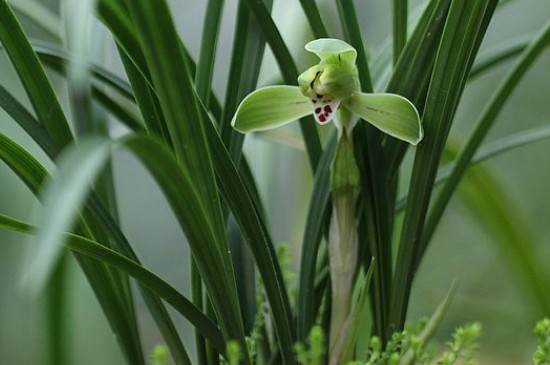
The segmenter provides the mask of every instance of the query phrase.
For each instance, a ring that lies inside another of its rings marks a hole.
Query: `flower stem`
[[[343,351],[346,344],[347,330],[349,326],[349,317],[351,310],[350,303],[355,272],[357,264],[358,244],[358,239],[355,215],[356,205],[359,193],[359,173],[354,156],[352,141],[344,130],[340,135],[338,148],[331,169],[331,187],[333,202],[333,208],[329,231],[329,255],[331,275],[332,298],[330,336],[329,341],[329,364],[344,364],[348,359],[342,359]]]

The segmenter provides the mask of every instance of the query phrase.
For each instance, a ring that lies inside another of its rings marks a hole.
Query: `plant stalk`
[[[351,309],[350,304],[358,253],[358,238],[356,220],[356,205],[359,194],[359,171],[355,160],[352,141],[348,136],[344,128],[339,137],[339,145],[331,169],[331,187],[333,202],[333,208],[329,231],[329,256],[331,275],[332,299],[329,345],[329,364],[334,365],[345,363],[350,359],[343,359],[344,350],[349,324]]]

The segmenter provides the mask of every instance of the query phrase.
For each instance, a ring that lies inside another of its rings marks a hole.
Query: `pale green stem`
[[[344,363],[349,360],[341,358],[345,347],[349,324],[349,317],[351,310],[350,304],[355,272],[357,264],[358,246],[357,229],[355,215],[356,205],[359,193],[359,173],[353,152],[353,145],[345,130],[340,135],[338,149],[331,168],[331,187],[333,202],[333,208],[329,231],[329,259],[330,263],[332,295],[331,320],[329,343],[329,364],[334,365]]]

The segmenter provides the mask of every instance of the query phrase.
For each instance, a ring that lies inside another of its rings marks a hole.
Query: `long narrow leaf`
[[[261,214],[253,199],[247,191],[229,155],[212,124],[207,124],[205,129],[207,137],[211,147],[214,160],[214,165],[219,187],[242,232],[250,248],[263,281],[274,320],[274,326],[282,356],[286,364],[294,364],[293,345],[292,316],[288,294],[285,287],[283,277],[272,242]]]
[[[43,123],[49,133],[58,146],[62,147],[68,144],[73,138],[66,118],[57,98],[41,64],[36,54],[33,50],[19,23],[5,0],[0,0],[0,39],[17,72],[40,122]]]
[[[334,136],[331,142],[325,149],[320,161],[315,175],[312,194],[310,200],[302,242],[300,266],[299,287],[298,297],[296,306],[297,318],[297,335],[298,341],[304,341],[313,326],[315,318],[315,311],[313,310],[315,301],[315,293],[314,289],[318,249],[323,232],[323,223],[326,223],[330,214],[330,207],[329,168],[333,158],[336,148],[336,139]]]
[[[404,47],[406,42],[407,35],[408,1],[406,0],[392,0],[392,23],[393,45],[393,58],[394,64],[397,62]]]
[[[264,3],[260,1],[246,0],[258,23],[261,27],[278,63],[281,72],[286,84],[293,85],[297,84],[298,71],[292,58],[271,16]],[[312,117],[305,117],[300,120],[300,126],[308,155],[313,171],[316,170],[322,150],[317,130]]]
[[[223,331],[225,335],[238,341],[244,349],[244,333],[237,296],[234,274],[231,262],[227,255],[228,245],[208,146],[204,135],[203,126],[209,120],[202,120],[198,110],[188,70],[182,54],[172,50],[179,50],[180,44],[166,1],[145,1],[139,2],[127,1],[131,16],[135,23],[139,38],[168,127],[178,161],[193,178],[189,185],[198,200],[192,205],[205,213],[202,224],[207,224],[207,230],[210,235],[200,240],[190,239],[194,244],[209,242],[194,251],[196,261],[207,287]],[[173,199],[181,198],[180,193],[169,195]],[[182,214],[183,206],[177,209]],[[170,200],[173,208],[176,203]],[[172,180],[167,175],[165,180]]]
[[[134,278],[140,283],[151,290],[168,303],[196,327],[200,329],[201,333],[214,344],[220,353],[224,353],[225,346],[225,342],[219,330],[215,324],[174,288],[153,273],[131,260],[87,238],[75,234],[67,233],[65,238],[66,242],[65,246],[71,250],[112,266],[123,271]],[[27,234],[34,234],[36,230],[31,225],[14,219],[4,215],[0,215],[0,227],[11,230]]]
[[[139,339],[135,337],[135,324],[127,316],[126,310],[123,306],[118,295],[121,289],[119,283],[109,270],[103,264],[75,255],[103,309],[114,333],[120,341],[124,354],[129,362],[133,364],[144,364],[143,356]],[[0,133],[0,157],[35,195],[40,198],[39,192],[42,184],[48,177],[48,172],[36,159],[20,146],[4,135]],[[82,221],[80,225],[84,231],[85,225]]]
[[[502,83],[493,96],[477,122],[471,135],[468,139],[465,145],[456,161],[452,172],[447,182],[435,202],[426,226],[420,247],[420,254],[424,251],[431,236],[451,197],[475,152],[482,142],[484,138],[497,118],[504,104],[533,63],[547,46],[550,38],[550,22],[548,22],[537,37],[523,53],[517,64]]]
[[[441,154],[473,60],[488,25],[487,19],[491,17],[498,1],[485,1],[475,0],[468,2],[454,0],[451,4],[433,73],[423,117],[423,125],[425,132],[425,137],[421,145],[417,147],[410,186],[409,200],[402,229],[394,279],[395,286],[392,293],[391,320],[392,329],[401,329],[404,323],[419,244]]]

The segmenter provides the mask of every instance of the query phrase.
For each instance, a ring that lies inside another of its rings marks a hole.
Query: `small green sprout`
[[[150,357],[150,361],[151,365],[164,365],[168,364],[169,354],[168,348],[164,345],[156,345],[153,350]]]
[[[306,44],[305,49],[321,58],[319,63],[302,73],[298,78],[298,86],[271,86],[259,89],[248,95],[241,103],[232,121],[233,127],[242,133],[273,128],[311,114],[320,125],[324,125],[334,120],[337,128],[350,133],[357,120],[357,116],[367,121],[382,131],[392,136],[415,145],[423,138],[423,132],[418,113],[413,104],[402,96],[386,93],[361,93],[357,68],[355,64],[357,53],[355,49],[344,41],[333,39],[317,39]],[[340,118],[334,118],[338,112]]]
[[[533,356],[533,363],[536,365],[550,365],[550,319],[546,318],[536,324],[534,332],[537,339],[538,346]]]

